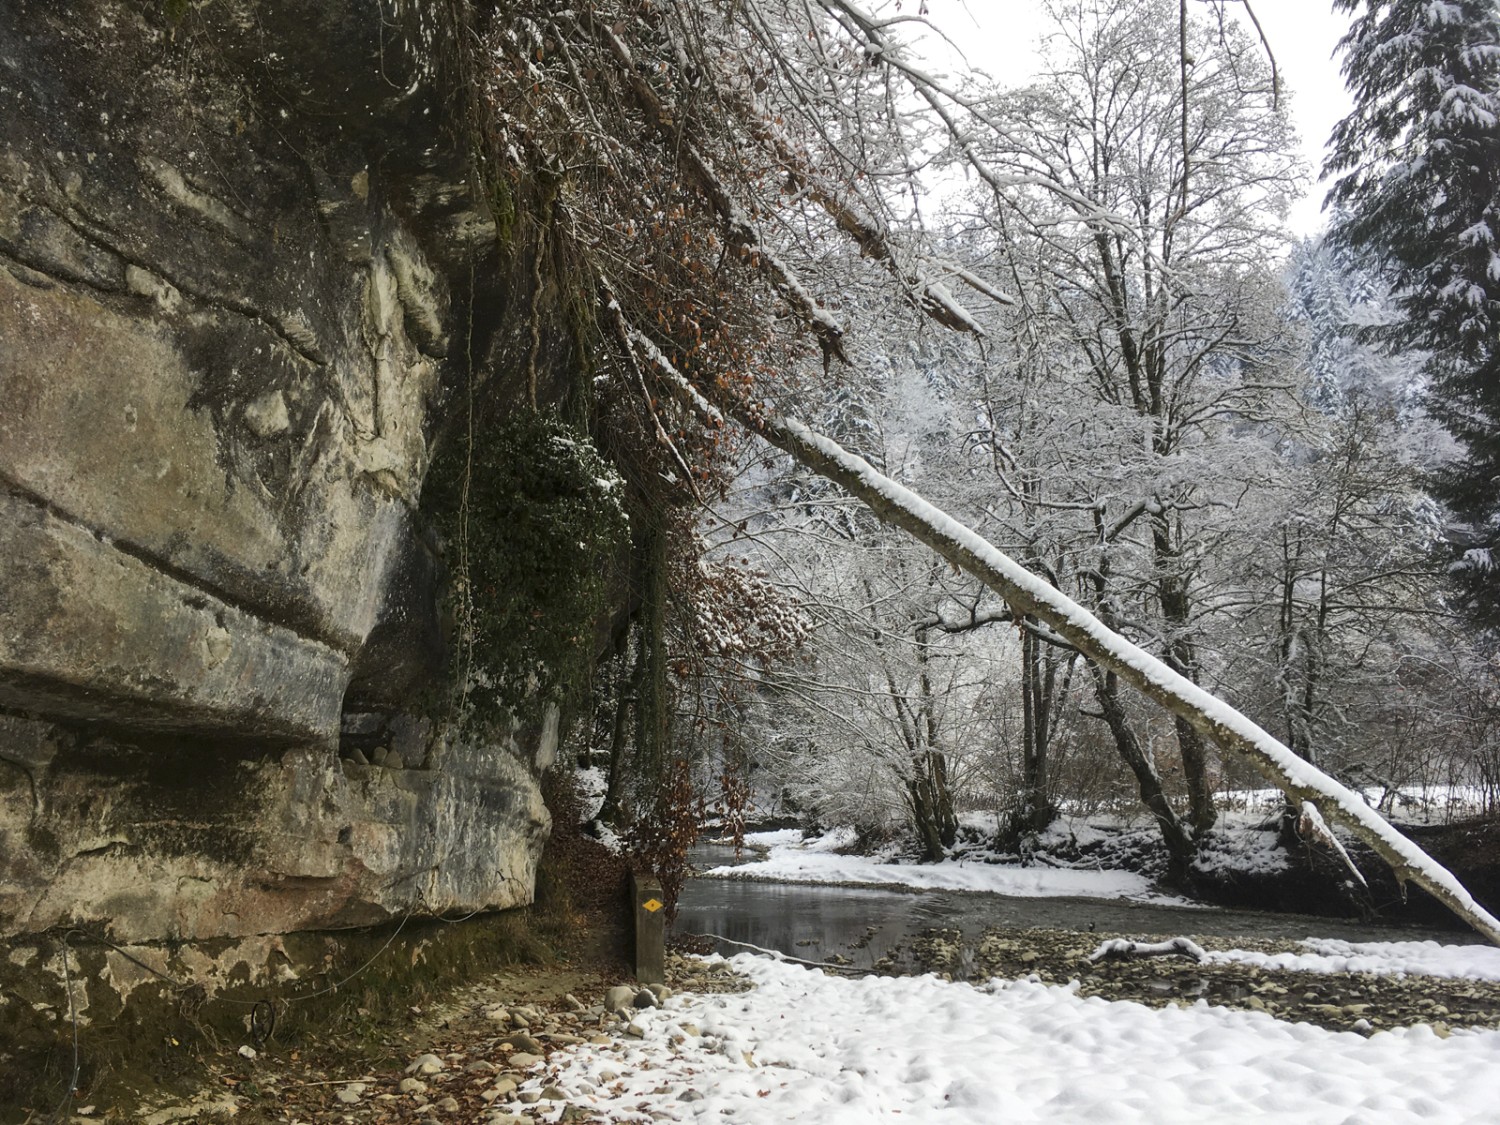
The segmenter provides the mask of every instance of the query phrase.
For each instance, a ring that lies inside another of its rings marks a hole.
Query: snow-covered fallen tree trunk
[[[1092,963],[1108,960],[1180,956],[1199,963],[1206,959],[1206,952],[1188,937],[1177,937],[1164,942],[1154,943],[1139,942],[1128,939],[1110,939],[1101,943],[1087,959]]]
[[[888,524],[902,528],[956,566],[968,571],[1001,596],[1016,613],[1034,616],[1083,653],[1192,726],[1226,752],[1249,762],[1269,781],[1306,810],[1309,805],[1354,834],[1390,865],[1399,880],[1417,883],[1492,942],[1500,946],[1500,921],[1483,909],[1451,873],[1366,804],[1358,795],[1304,760],[1249,719],[1106,626],[1075,602],[1014,561],[984,538],[829,439],[794,420],[764,416],[723,403],[741,422],[812,470],[844,487]]]

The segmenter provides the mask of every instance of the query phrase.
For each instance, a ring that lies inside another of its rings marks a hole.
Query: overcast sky
[[[1253,8],[1265,32],[1291,99],[1292,114],[1303,142],[1304,158],[1315,174],[1323,160],[1323,146],[1334,123],[1348,111],[1349,101],[1333,52],[1348,23],[1346,16],[1333,14],[1328,0],[1254,0]],[[932,21],[958,43],[971,64],[1010,86],[1024,83],[1036,67],[1036,46],[1048,23],[1035,0],[927,0]],[[1324,189],[1314,185],[1293,210],[1289,221],[1298,234],[1313,234],[1321,225],[1319,214]],[[1163,51],[1176,49],[1176,25],[1163,29]],[[1229,10],[1244,20],[1241,4],[1228,3]],[[1206,9],[1205,0],[1192,0],[1192,8]]]

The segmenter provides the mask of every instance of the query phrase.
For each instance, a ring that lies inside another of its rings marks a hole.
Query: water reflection
[[[693,878],[686,883],[680,902],[675,931],[713,935],[814,961],[826,961],[835,953],[864,968],[913,936],[931,927],[956,928],[975,938],[990,926],[1060,929],[1138,936],[1204,935],[1297,940],[1311,936],[1352,940],[1438,940],[1449,944],[1481,940],[1465,932],[1398,927],[1307,916],[1209,908],[1202,909],[1083,898],[1019,898],[994,894],[939,891],[916,892],[718,879]],[[733,862],[733,850],[710,845],[695,849],[694,860],[700,869]],[[725,955],[744,950],[726,944],[719,948]]]

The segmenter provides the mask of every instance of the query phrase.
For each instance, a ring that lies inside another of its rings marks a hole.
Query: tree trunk
[[[615,658],[617,663],[615,691],[615,707],[612,719],[610,749],[606,794],[598,814],[598,819],[617,828],[624,823],[624,797],[626,774],[625,748],[634,693],[628,640],[630,631],[628,626],[621,632],[616,644]]]
[[[1023,716],[1021,767],[1022,776],[1018,803],[1002,833],[1002,847],[1015,848],[1027,837],[1044,830],[1055,818],[1057,810],[1050,793],[1049,758],[1053,696],[1055,685],[1055,666],[1050,665],[1043,651],[1043,643],[1031,631],[1022,628],[1021,676]]]
[[[646,530],[641,563],[642,603],[639,614],[639,648],[634,688],[636,721],[635,774],[638,801],[645,806],[667,781],[669,722],[666,640],[666,603],[668,592],[666,565],[667,536],[656,520],[651,520]]]
[[[947,775],[946,758],[939,752],[927,751],[916,756],[913,761],[915,775],[908,783],[908,796],[912,809],[914,826],[923,850],[923,862],[940,862],[956,842],[958,824]]]
[[[1169,881],[1179,888],[1187,889],[1192,884],[1191,865],[1196,850],[1193,840],[1170,805],[1151,755],[1141,744],[1129,720],[1119,696],[1118,675],[1092,663],[1091,668],[1095,683],[1095,691],[1105,723],[1109,728],[1118,751],[1135,776],[1142,802],[1154,817],[1167,848],[1169,867]]]
[[[1152,528],[1155,558],[1160,576],[1158,582],[1158,598],[1169,639],[1164,655],[1165,663],[1189,681],[1197,684],[1199,673],[1196,648],[1187,634],[1191,624],[1191,600],[1187,576],[1177,572],[1181,553],[1174,541],[1165,514],[1154,519]],[[1217,813],[1208,776],[1208,755],[1201,735],[1184,717],[1176,716],[1175,728],[1189,802],[1189,820],[1195,835],[1201,835],[1213,827]]]

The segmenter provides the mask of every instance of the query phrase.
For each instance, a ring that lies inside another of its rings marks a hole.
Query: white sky
[[[1323,160],[1323,146],[1334,123],[1348,111],[1349,99],[1333,55],[1337,42],[1347,28],[1347,17],[1332,14],[1329,0],[1254,0],[1253,8],[1269,41],[1286,88],[1291,92],[1292,115],[1303,141],[1304,158],[1315,174]],[[991,74],[1006,85],[1021,85],[1030,77],[1036,64],[1035,47],[1048,25],[1040,5],[1032,0],[927,0],[931,20],[962,48],[970,64]],[[1312,234],[1322,225],[1319,215],[1324,189],[1314,185],[1292,211],[1289,223],[1297,234]],[[1176,50],[1176,26],[1163,29],[1163,50]],[[1253,33],[1239,3],[1227,4]],[[1205,0],[1192,0],[1192,7],[1206,9]],[[912,9],[918,0],[907,0]]]

